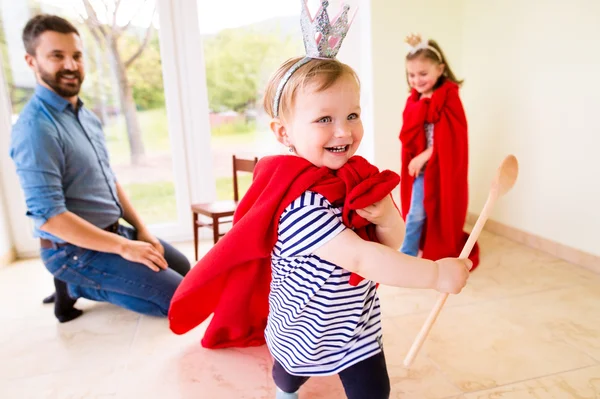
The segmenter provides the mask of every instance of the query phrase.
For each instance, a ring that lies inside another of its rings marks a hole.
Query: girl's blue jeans
[[[424,176],[422,173],[414,180],[409,212],[406,218],[406,231],[404,240],[400,251],[405,254],[413,256],[417,256],[418,252],[423,228],[426,218],[423,202],[424,198]]]

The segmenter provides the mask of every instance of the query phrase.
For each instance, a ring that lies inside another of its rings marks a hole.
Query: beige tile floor
[[[436,298],[433,292],[384,287],[380,289],[384,318],[384,342],[391,380],[393,398],[506,399],[534,398],[587,399],[600,398],[600,275],[485,232],[481,239],[483,261],[464,292],[449,299],[420,355],[411,369],[403,368],[402,361],[412,341]],[[253,399],[274,397],[274,387],[269,375],[271,362],[265,347],[240,350],[208,351],[199,346],[204,325],[181,337],[170,333],[166,320],[136,315],[108,304],[81,301],[77,303],[86,313],[75,321],[62,325],[55,322],[51,307],[41,305],[40,299],[51,290],[51,279],[39,260],[28,260],[0,269],[0,398],[160,398]],[[344,398],[342,389],[337,377],[313,378],[302,390],[301,399]],[[187,254],[193,253],[190,244],[180,247]]]

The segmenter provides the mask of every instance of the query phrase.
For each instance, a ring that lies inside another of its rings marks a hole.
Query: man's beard
[[[53,75],[40,68],[40,78],[61,97],[69,98],[78,95],[81,89],[82,79],[80,72],[76,71],[62,70]],[[76,77],[76,82],[72,83],[67,83],[61,82],[61,77],[65,76]]]

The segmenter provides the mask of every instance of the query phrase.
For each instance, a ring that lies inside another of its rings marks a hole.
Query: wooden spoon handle
[[[404,365],[409,368],[425,341],[429,333],[448,297],[448,292],[440,294],[436,303],[427,318],[425,322],[414,341],[407,355],[404,360]],[[466,259],[471,252],[487,220],[497,198],[497,194],[491,192],[482,211],[475,224],[472,231],[458,258]]]

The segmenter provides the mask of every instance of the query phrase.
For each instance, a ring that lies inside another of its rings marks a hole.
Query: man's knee
[[[170,268],[182,276],[184,276],[191,270],[191,265],[187,257],[182,253],[174,248],[168,246],[164,246],[165,250],[165,260],[167,261],[169,268]]]
[[[184,276],[190,271],[191,267],[191,265],[187,257],[186,257],[182,254],[181,253],[181,258],[177,263],[177,269],[176,271],[183,276]]]

